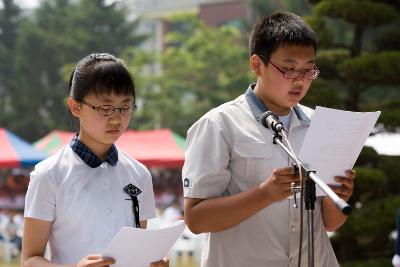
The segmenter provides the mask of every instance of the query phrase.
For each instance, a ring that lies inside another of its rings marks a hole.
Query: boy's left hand
[[[336,176],[334,178],[335,182],[339,183],[341,185],[329,185],[332,190],[341,198],[346,201],[348,201],[353,193],[354,183],[353,181],[356,176],[356,172],[353,170],[350,170],[346,171],[346,177],[342,177]]]
[[[165,258],[161,260],[160,261],[151,263],[150,266],[151,267],[168,267],[169,265],[169,260],[166,258]]]

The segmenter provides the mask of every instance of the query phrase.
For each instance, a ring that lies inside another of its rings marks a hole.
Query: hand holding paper
[[[185,227],[184,220],[179,220],[170,227],[161,229],[141,229],[126,227],[122,228],[110,243],[102,255],[108,257],[114,258],[117,262],[112,267],[146,267],[150,266],[150,263],[158,261],[165,257],[175,242],[182,233]]]

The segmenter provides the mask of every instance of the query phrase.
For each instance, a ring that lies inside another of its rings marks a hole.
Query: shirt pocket
[[[265,143],[256,141],[236,141],[233,149],[234,153],[233,159],[231,163],[231,168],[233,176],[238,178],[242,181],[246,183],[254,184],[258,184],[266,179],[270,173],[269,169],[269,165],[271,165],[271,157],[272,153],[271,146]]]

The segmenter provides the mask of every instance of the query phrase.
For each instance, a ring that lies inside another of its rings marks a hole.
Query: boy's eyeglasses
[[[259,57],[265,60],[273,66],[280,72],[281,72],[284,78],[289,79],[293,79],[304,78],[310,80],[316,79],[318,76],[320,72],[318,68],[314,65],[313,69],[303,70],[302,71],[296,70],[288,70],[286,71],[282,70],[270,61],[266,59],[267,58],[259,54]]]
[[[80,102],[97,111],[99,115],[106,116],[110,116],[114,114],[117,109],[121,115],[124,116],[129,116],[134,112],[136,111],[137,107],[136,105],[132,105],[132,104],[119,107],[118,108],[111,105],[109,105],[95,106],[83,100],[80,100]]]

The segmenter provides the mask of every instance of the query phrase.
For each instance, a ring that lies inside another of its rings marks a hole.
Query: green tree
[[[400,52],[397,38],[399,22],[398,7],[389,1],[336,0],[309,1],[314,4],[314,16],[306,18],[318,34],[325,37],[321,43],[321,49],[317,57],[317,64],[321,71],[321,75],[318,82],[324,87],[331,87],[335,92],[336,99],[331,107],[357,111],[383,110],[379,122],[380,128],[391,131],[396,131],[400,128],[399,90]],[[399,176],[395,168],[400,162],[400,157],[379,156],[373,149],[365,147],[362,152],[356,164],[356,169],[358,173],[355,183],[355,192],[350,201],[356,208],[344,226],[341,227],[332,240],[337,255],[341,263],[345,266],[387,266],[393,254],[393,243],[389,239],[390,232],[395,229],[395,213],[400,204],[396,183]],[[322,101],[318,96],[314,99],[306,96],[305,103]],[[317,82],[313,87],[312,92],[319,91],[320,87]]]
[[[322,47],[330,49],[320,54],[317,61],[321,69],[321,77],[339,82],[345,104],[344,108],[355,111],[381,108],[386,109],[382,103],[386,98],[375,99],[379,93],[389,95],[391,100],[395,97],[400,97],[398,88],[399,84],[397,74],[400,69],[400,64],[398,60],[400,56],[398,41],[395,35],[399,36],[399,14],[395,7],[382,1],[341,0],[335,1],[325,0],[323,1],[311,1],[315,3],[315,15],[312,20],[320,33],[335,30],[337,38],[341,40]],[[384,117],[399,114],[399,108],[390,112],[386,112],[381,116],[381,121],[385,120],[387,129],[396,129],[400,124],[392,124],[398,122],[398,118],[394,121],[390,121]],[[344,25],[340,30],[328,26],[328,22]],[[324,25],[326,27],[318,27],[318,23]],[[334,58],[340,56],[340,61]],[[388,106],[393,102],[388,100]]]
[[[15,84],[11,87],[13,103],[12,107],[14,111],[9,121],[9,127],[30,141],[36,140],[55,128],[70,129],[70,120],[64,103],[67,92],[67,82],[65,78],[66,66],[71,66],[84,56],[92,52],[108,52],[119,56],[127,47],[136,45],[144,39],[135,33],[137,22],[128,21],[127,9],[117,4],[107,4],[105,0],[81,0],[77,1],[63,0],[44,0],[31,16],[25,18],[21,23],[16,41],[15,54],[16,69]],[[72,68],[67,71],[72,72]]]
[[[166,38],[167,47],[159,59],[162,69],[160,75],[148,77],[147,87],[142,94],[145,100],[142,110],[138,115],[139,124],[141,128],[164,127],[169,127],[185,136],[187,130],[199,117],[212,108],[232,99],[242,93],[248,85],[250,80],[248,62],[248,55],[241,32],[230,26],[224,26],[220,28],[214,28],[208,27],[191,15],[182,15],[170,19],[169,24],[180,25],[179,30],[171,31]]]
[[[17,36],[18,27],[21,17],[21,12],[20,10],[13,0],[3,0],[2,3],[3,7],[0,11],[0,87],[0,126],[4,126],[8,124],[8,116],[12,113],[10,89],[14,83],[14,79],[10,78],[16,76],[14,59],[15,51],[15,44]]]

